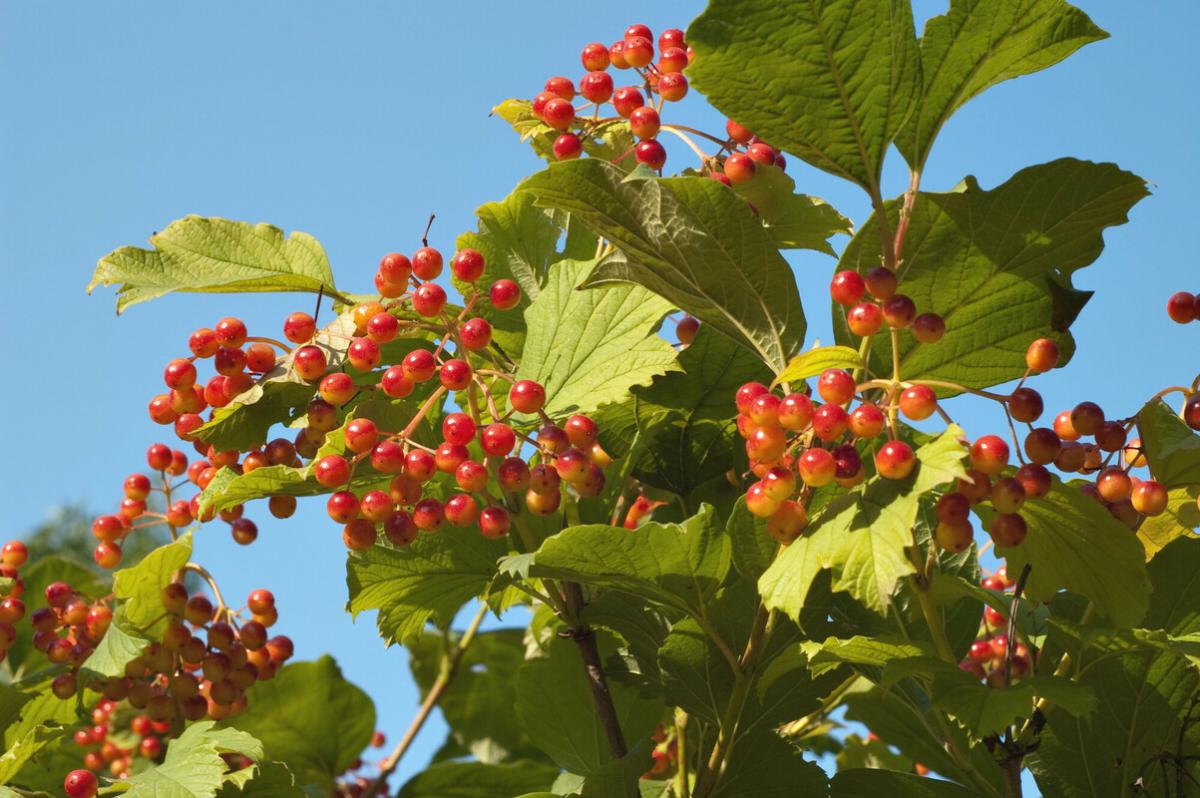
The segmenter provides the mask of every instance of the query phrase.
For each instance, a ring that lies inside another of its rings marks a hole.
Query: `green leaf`
[[[13,735],[11,739],[6,735],[6,749],[0,757],[0,784],[7,784],[12,782],[23,767],[44,748],[65,736],[68,729],[59,723],[52,722],[39,724],[30,728],[20,735]]]
[[[530,745],[528,739],[511,712],[516,700],[514,677],[525,658],[524,629],[502,629],[479,633],[465,651],[454,679],[446,690],[438,704],[453,742],[483,762],[501,762]],[[441,634],[426,633],[410,648],[410,667],[423,695],[427,694],[440,673],[442,654],[451,643]]]
[[[610,761],[604,766],[588,775],[579,789],[579,798],[643,798],[647,794],[639,788],[643,785],[640,779],[652,766],[651,750],[654,743],[648,738],[644,738],[632,746],[628,753],[620,759]],[[561,780],[556,783],[556,787],[561,786]]]
[[[863,739],[856,734],[849,734],[842,742],[842,747],[836,758],[838,772],[849,771],[862,768],[911,772],[914,764],[912,760],[891,750],[889,746],[878,738]]]
[[[706,606],[726,576],[730,565],[729,542],[715,521],[711,506],[704,505],[697,514],[679,524],[646,523],[633,530],[599,524],[570,527],[547,539],[536,552],[530,574],[539,577],[561,578],[627,592],[684,612],[703,620],[706,616]]]
[[[264,762],[254,766],[248,780],[240,784],[229,781],[217,792],[218,798],[305,798],[307,792],[296,785],[294,776],[286,766],[277,762]],[[238,771],[239,775],[245,771]]]
[[[669,304],[642,287],[622,285],[591,291],[576,291],[593,267],[595,262],[560,261],[552,266],[546,288],[525,311],[527,333],[517,378],[535,380],[546,388],[545,412],[553,416],[576,412],[590,413],[604,404],[625,398],[633,385],[648,385],[653,377],[675,369],[675,353],[670,344],[655,334],[664,316],[672,310]]]
[[[219,218],[191,216],[175,221],[149,239],[153,250],[127,246],[115,250],[100,260],[88,288],[89,293],[98,285],[118,285],[117,313],[132,305],[159,297],[173,291],[204,292],[324,291],[327,295],[338,298],[326,253],[317,240],[306,233],[296,232],[286,238],[282,230],[267,224],[254,225]]]
[[[856,636],[846,639],[828,638],[822,643],[807,641],[801,644],[801,649],[807,656],[809,669],[817,676],[846,664],[865,666],[881,670],[894,660],[924,656],[931,653],[930,649],[904,639],[887,636],[879,637]]]
[[[604,406],[596,415],[602,446],[617,458],[633,454],[632,475],[644,484],[685,496],[706,482],[724,476],[736,462],[742,445],[736,430],[736,409],[731,398],[739,386],[750,381],[767,382],[771,372],[750,352],[708,326],[701,326],[693,343],[678,354],[678,370],[655,377],[649,387],[635,386],[631,391],[634,399]]]
[[[212,798],[227,777],[228,765],[220,754],[237,753],[256,761],[262,758],[263,750],[258,740],[243,731],[228,728],[216,729],[214,721],[200,721],[189,726],[175,739],[169,743],[162,763],[141,771],[126,779],[118,780],[114,786],[125,788],[124,795],[134,798]]]
[[[666,618],[633,594],[609,591],[593,597],[581,613],[581,620],[585,623],[614,632],[624,641],[628,652],[638,664],[640,674],[653,681],[659,680],[657,655],[671,629]]]
[[[333,659],[326,655],[317,661],[287,664],[272,680],[259,682],[248,692],[248,709],[232,721],[240,729],[259,739],[267,758],[286,764],[300,784],[316,784],[330,790],[335,779],[354,761],[369,743],[375,728],[376,717],[373,702],[364,692],[344,678]]]
[[[972,798],[978,794],[951,782],[917,776],[913,774],[879,769],[849,769],[839,771],[831,781],[831,798],[877,798],[881,795],[886,795],[890,798]]]
[[[192,551],[192,536],[187,532],[177,540],[155,549],[135,566],[117,571],[114,576],[114,595],[120,606],[125,610],[124,615],[130,623],[152,636],[159,636],[170,623],[162,607],[161,592],[171,582],[178,571],[187,563]]]
[[[1200,436],[1191,430],[1162,400],[1150,401],[1138,414],[1137,425],[1152,476],[1168,489],[1200,485]]]
[[[1052,676],[1037,676],[1027,677],[1007,688],[994,688],[980,682],[975,677],[952,666],[948,666],[934,678],[933,694],[935,706],[947,712],[979,738],[992,734],[999,734],[1014,722],[1031,716],[1036,698],[1045,698],[1053,702],[1057,711],[1077,716],[1089,716],[1097,707],[1098,697],[1089,686],[1078,684],[1068,679]]]
[[[551,163],[558,161],[553,152],[553,143],[562,132],[551,127],[532,112],[530,102],[526,100],[510,99],[493,108],[493,113],[508,122],[524,141],[528,141],[537,155]],[[622,155],[621,163],[627,169],[633,168],[635,161],[631,156],[634,143],[627,121],[620,119],[614,119],[577,131],[583,143],[584,152],[594,158],[606,161],[615,161]]]
[[[497,572],[497,560],[507,552],[503,542],[489,540],[467,530],[447,530],[439,533],[421,534],[407,547],[393,548],[378,545],[365,551],[351,554],[347,561],[348,609],[355,617],[365,610],[378,610],[378,628],[388,645],[398,642],[406,644],[418,638],[428,620],[443,628],[447,627],[463,604],[484,592]]]
[[[1173,541],[1181,537],[1195,539],[1195,531],[1200,525],[1200,485],[1187,488],[1176,488],[1168,492],[1168,503],[1165,511],[1161,515],[1144,518],[1136,532],[1145,549],[1148,560],[1154,557],[1165,547]]]
[[[524,181],[516,190],[533,194],[538,205],[568,212],[618,249],[595,268],[585,284],[586,288],[628,281],[642,285],[753,351],[777,372],[802,345],[806,326],[793,274],[764,228],[739,196],[712,179],[696,177],[627,180],[619,168],[592,158],[558,163]]]
[[[550,645],[548,657],[529,660],[518,670],[516,682],[517,702],[515,708],[519,724],[529,735],[534,744],[552,758],[557,765],[571,772],[586,776],[600,770],[611,761],[605,731],[596,714],[580,655],[573,642],[559,638]],[[639,696],[636,690],[610,680],[609,687],[624,736],[630,741],[650,737],[665,708],[660,701]]]
[[[778,551],[780,545],[766,532],[766,520],[755,516],[746,509],[745,499],[742,495],[736,502],[727,522],[727,533],[731,542],[731,554],[734,567],[743,577],[757,581],[770,566]]]
[[[904,548],[911,546],[921,496],[965,473],[961,463],[965,452],[957,439],[964,433],[952,424],[941,436],[917,450],[918,468],[905,480],[870,479],[859,488],[830,502],[803,535],[783,550],[759,580],[759,589],[767,607],[781,610],[798,622],[814,578],[821,569],[831,569],[833,591],[845,591],[877,613],[884,614],[899,580],[916,571]]]
[[[827,239],[837,234],[851,234],[853,230],[851,221],[821,199],[796,193],[794,180],[778,167],[758,164],[755,180],[733,185],[733,189],[753,206],[767,231],[780,249],[809,249],[837,256]]]
[[[818,375],[827,369],[840,369],[851,370],[861,368],[864,364],[858,352],[850,347],[836,345],[816,348],[798,355],[789,362],[787,366],[774,380],[772,387],[787,383],[798,382]]]
[[[1072,798],[1129,796],[1128,785],[1141,776],[1150,795],[1166,792],[1158,766],[1145,766],[1161,754],[1200,755],[1200,743],[1193,723],[1179,752],[1179,726],[1192,707],[1191,699],[1200,687],[1200,672],[1182,656],[1155,648],[1114,655],[1106,650],[1079,661],[1079,683],[1092,688],[1103,700],[1102,711],[1089,721],[1051,710],[1037,750],[1029,762],[1044,794]],[[1172,543],[1147,566],[1153,590],[1143,624],[1149,629],[1177,637],[1200,633],[1200,540],[1179,539]]]
[[[911,216],[901,270],[901,286],[921,313],[935,312],[945,320],[947,333],[937,344],[920,345],[908,330],[900,332],[900,370],[905,379],[940,379],[982,389],[1020,377],[1026,372],[1025,353],[1029,343],[1040,336],[1057,341],[1064,365],[1075,347],[1068,328],[1090,295],[1071,286],[1072,275],[1098,258],[1103,248],[1102,230],[1126,222],[1129,209],[1149,193],[1144,180],[1113,165],[1062,159],[1022,170],[993,190],[982,190],[972,176],[948,193],[919,193]],[[866,271],[880,264],[879,226],[873,218],[865,223],[844,252],[838,268]],[[873,338],[869,367],[876,373],[891,373],[891,340],[886,332]],[[845,326],[846,308],[833,308],[838,343],[854,343]],[[886,204],[894,226],[900,206],[899,200]]]
[[[687,40],[697,55],[688,72],[693,84],[720,112],[753,130],[758,136],[826,171],[854,182],[875,194],[887,148],[904,124],[920,91],[920,61],[909,0],[809,0],[805,2],[773,3],[762,0],[713,0],[687,30]]]
[[[498,310],[485,300],[474,305],[474,312],[488,320],[493,328],[493,337],[511,357],[519,357],[523,346],[524,336],[523,312],[539,294],[555,252],[560,230],[548,214],[533,205],[532,196],[515,192],[502,201],[485,204],[477,208],[478,230],[460,235],[456,240],[456,250],[475,249],[484,256],[485,271],[475,284],[479,290],[484,290],[498,279],[513,279],[521,288],[521,298],[517,307],[504,311]],[[467,294],[468,286],[454,277],[455,287],[462,293]]]
[[[952,0],[948,13],[929,19],[920,41],[923,87],[914,113],[896,144],[913,168],[920,171],[942,126],[958,108],[990,87],[1013,78],[1037,72],[1058,63],[1088,43],[1107,38],[1108,34],[1093,24],[1085,13],[1061,0],[1015,0],[1003,3],[991,3],[980,0]]]
[[[516,762],[505,764],[486,764],[474,762],[448,762],[434,765],[410,779],[399,791],[396,798],[504,798],[549,788],[553,783],[558,773],[557,769],[543,764],[528,762]]]
[[[1141,620],[1148,605],[1149,589],[1143,549],[1136,536],[1118,521],[1101,505],[1073,487],[1064,485],[1057,481],[1046,497],[1024,503],[1021,512],[1029,529],[1023,544],[1013,548],[996,547],[997,555],[1006,558],[1009,573],[1020,573],[1028,562],[1032,566],[1024,594],[1031,600],[1046,603],[1062,588],[1087,597],[1101,614],[1118,626],[1133,626]]]
[[[800,751],[782,739],[771,729],[761,728],[750,734],[743,735],[733,746],[725,773],[713,798],[794,798],[798,796],[812,796],[816,798],[827,795],[827,775],[817,764],[804,760]]]

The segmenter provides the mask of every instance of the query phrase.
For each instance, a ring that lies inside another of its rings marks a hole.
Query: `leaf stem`
[[[217,603],[215,614],[219,616],[229,610],[225,602],[215,579],[209,571],[203,566],[194,562],[186,562],[181,570],[184,571],[190,571],[197,574],[206,582],[213,593]]]
[[[454,679],[464,653],[473,640],[488,610],[487,602],[481,602],[479,609],[460,639],[444,659],[442,669],[418,710],[404,735],[390,755],[380,765],[380,773],[363,794],[362,798],[374,798],[384,786],[387,779],[394,771],[424,725],[433,709],[439,702]]]
[[[677,770],[675,776],[675,788],[676,798],[688,798],[689,792],[688,762],[687,758],[688,754],[686,732],[688,721],[688,715],[682,708],[676,707],[674,711],[676,751],[677,759]]]

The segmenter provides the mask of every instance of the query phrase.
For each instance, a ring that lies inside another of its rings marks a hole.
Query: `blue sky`
[[[145,446],[160,435],[144,412],[167,360],[184,352],[189,331],[232,313],[255,329],[277,331],[286,312],[312,307],[308,296],[172,296],[114,316],[112,291],[83,292],[96,260],[116,246],[145,243],[151,233],[184,214],[216,215],[307,231],[324,243],[342,287],[365,292],[382,252],[414,249],[429,212],[438,213],[431,243],[450,251],[455,234],[473,227],[473,208],[503,196],[539,163],[488,110],[507,96],[533,96],[550,74],[579,75],[578,50],[590,40],[613,41],[631,22],[682,27],[703,8],[698,2],[588,4],[586,14],[557,3],[274,2],[59,4],[0,3],[0,314],[8,343],[0,415],[8,420],[0,506],[4,534],[20,534],[65,501],[103,509],[117,500],[124,475],[143,466]],[[1194,373],[1200,325],[1181,328],[1166,319],[1162,305],[1175,289],[1200,290],[1195,243],[1200,115],[1193,78],[1200,70],[1193,34],[1200,22],[1197,4],[1081,0],[1078,4],[1113,35],[1048,72],[1001,86],[972,102],[947,125],[932,155],[924,187],[945,190],[970,173],[990,188],[1025,166],[1068,155],[1118,163],[1150,180],[1154,194],[1133,210],[1131,225],[1109,231],[1104,256],[1076,277],[1078,286],[1099,290],[1074,327],[1081,353],[1067,369],[1036,385],[1054,409],[1097,395],[1113,411],[1131,412],[1153,391]],[[341,609],[345,594],[341,534],[313,504],[292,523],[274,522],[259,511],[260,540],[243,550],[218,529],[201,538],[197,554],[234,596],[266,584],[280,597],[281,628],[294,637],[300,657],[333,651],[349,677],[373,693],[388,737],[397,738],[416,705],[401,650],[383,650],[370,617],[352,625]],[[826,293],[831,259],[802,254],[793,259],[814,337],[830,340]],[[800,185],[861,222],[866,206],[856,189],[791,160],[788,167]],[[411,773],[441,741],[440,728],[430,728],[402,768]],[[696,96],[685,103],[684,117],[715,131],[721,122]],[[982,409],[960,408],[955,415],[977,432],[1002,420]],[[886,176],[893,194],[905,186],[900,160],[894,153]],[[946,3],[917,0],[918,18],[942,11]],[[685,164],[686,153],[672,150],[672,165]]]

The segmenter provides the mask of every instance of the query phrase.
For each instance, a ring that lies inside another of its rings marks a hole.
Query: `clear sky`
[[[160,390],[162,365],[184,352],[189,331],[232,313],[273,334],[288,311],[312,308],[308,295],[174,296],[136,307],[117,319],[111,289],[87,298],[83,290],[98,258],[122,244],[144,244],[151,233],[188,212],[268,223],[316,235],[330,255],[340,288],[365,292],[383,252],[414,249],[429,212],[438,213],[431,243],[450,251],[455,234],[473,227],[473,208],[502,197],[539,163],[489,108],[509,96],[533,96],[550,74],[580,75],[578,51],[589,40],[613,41],[632,22],[682,27],[703,8],[700,2],[494,3],[320,2],[45,4],[0,0],[0,318],[7,342],[0,418],[7,419],[0,496],[0,534],[21,534],[65,501],[108,508],[159,432],[145,414],[146,400]],[[990,188],[1025,166],[1068,155],[1120,164],[1150,180],[1154,194],[1134,209],[1131,224],[1108,232],[1101,261],[1075,275],[1078,286],[1099,290],[1074,328],[1082,351],[1068,368],[1036,383],[1053,409],[1093,396],[1115,412],[1132,412],[1150,393],[1196,371],[1200,324],[1182,328],[1165,319],[1164,300],[1175,289],[1200,290],[1196,237],[1197,144],[1200,4],[1081,0],[1077,3],[1113,35],[1048,72],[996,87],[953,118],[936,144],[924,186],[947,190],[969,172]],[[200,538],[197,554],[234,596],[268,585],[280,599],[281,629],[294,637],[301,658],[333,651],[349,677],[373,694],[388,737],[397,738],[416,705],[402,650],[384,650],[369,616],[352,625],[346,615],[341,531],[312,503],[288,524],[256,512],[261,537],[251,548],[238,548],[220,526]],[[814,337],[830,340],[826,287],[833,261],[817,254],[793,258]],[[866,217],[858,190],[790,160],[801,189],[824,197],[857,221]],[[442,730],[429,728],[402,770],[411,773],[440,742]],[[963,408],[955,414],[978,434],[1001,418]],[[685,113],[711,130],[721,123],[696,97]],[[893,195],[905,187],[900,158],[894,155],[887,176]],[[917,1],[919,19],[943,10],[946,2]],[[688,165],[685,152],[672,150],[672,165]]]

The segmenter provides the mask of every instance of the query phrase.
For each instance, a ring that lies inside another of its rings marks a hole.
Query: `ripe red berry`
[[[390,253],[382,257],[378,272],[387,283],[399,285],[403,285],[407,283],[413,271],[412,263],[408,257],[400,253]]]
[[[726,123],[726,131],[731,141],[745,145],[750,143],[754,139],[754,134],[747,128],[739,124],[732,119],[728,119]]]
[[[629,26],[624,33],[624,39],[627,41],[632,38],[639,37],[649,40],[653,40],[653,36],[650,28],[643,24],[638,23]]]
[[[457,252],[451,262],[452,273],[461,281],[470,283],[476,281],[484,273],[485,263],[483,255],[476,250],[468,248]]]
[[[686,50],[680,47],[674,46],[662,47],[660,44],[660,57],[657,67],[659,72],[664,74],[681,72],[688,66],[688,58]]]
[[[635,86],[627,86],[616,89],[612,96],[612,103],[615,109],[620,116],[627,118],[631,115],[633,111],[645,105],[645,99],[640,88]]]
[[[319,392],[322,399],[335,407],[343,405],[353,397],[357,390],[351,376],[344,372],[333,372],[323,377],[319,385]]]
[[[675,328],[676,336],[681,345],[686,346],[690,346],[694,341],[700,327],[700,321],[689,315],[686,316],[677,323]]]
[[[647,166],[654,170],[659,170],[663,168],[667,157],[666,152],[662,145],[656,139],[645,139],[637,144],[635,148],[635,157],[638,162]]]
[[[499,310],[508,310],[516,307],[520,300],[521,295],[519,287],[514,281],[507,279],[500,279],[493,283],[489,290],[489,300],[494,307]]]
[[[1023,516],[1015,514],[997,514],[992,520],[988,530],[997,548],[1010,548],[1020,545],[1024,540],[1027,534],[1027,526]]]
[[[405,469],[406,461],[406,454],[402,445],[395,440],[385,439],[377,443],[371,450],[371,464],[374,469],[385,474],[399,474]]]
[[[123,557],[123,552],[118,542],[101,542],[95,548],[93,554],[94,559],[98,566],[105,569],[112,569],[117,567],[120,563]]]
[[[777,153],[775,149],[766,143],[759,141],[751,144],[747,149],[747,155],[756,162],[763,165],[774,165],[776,161]]]
[[[907,443],[897,440],[891,440],[882,445],[875,455],[875,463],[877,472],[886,479],[903,479],[911,473],[916,463],[915,453]]]
[[[193,332],[189,338],[189,349],[196,356],[202,358],[207,358],[212,356],[216,353],[220,346],[214,331],[208,328],[200,328]]]
[[[25,544],[21,541],[17,540],[6,542],[0,552],[0,561],[5,565],[15,567],[19,567],[27,561],[28,557],[28,550]]]
[[[425,349],[417,349],[407,353],[402,362],[403,373],[414,382],[424,382],[432,378],[437,369],[437,364],[432,352]]]
[[[446,521],[457,527],[469,527],[479,519],[479,505],[473,497],[465,493],[459,493],[451,497],[445,502],[443,510]]]
[[[884,320],[881,308],[873,303],[862,303],[851,308],[847,315],[847,326],[854,335],[862,337],[873,335],[881,329]]]
[[[406,476],[420,483],[430,480],[436,474],[436,460],[433,454],[421,449],[411,449],[405,457],[404,472]]]
[[[1138,512],[1148,516],[1154,516],[1159,515],[1165,511],[1168,503],[1168,493],[1166,489],[1160,482],[1153,480],[1143,480],[1133,487],[1129,498],[1134,509]]]
[[[476,431],[476,425],[470,416],[464,413],[456,412],[448,415],[443,419],[442,428],[443,439],[448,442],[457,444],[466,445],[474,439]]]
[[[247,336],[246,325],[239,319],[232,317],[224,317],[214,327],[215,338],[220,346],[233,349],[240,348],[243,344]]]
[[[511,521],[508,513],[504,508],[496,506],[490,506],[483,509],[479,515],[479,522],[480,530],[484,537],[491,539],[499,539],[505,537],[509,530]]]
[[[439,378],[442,385],[448,389],[454,391],[465,390],[470,383],[472,372],[470,366],[466,361],[458,359],[449,359],[440,367]]]
[[[528,414],[536,413],[544,406],[546,398],[545,389],[537,382],[530,380],[520,380],[514,384],[509,393],[509,401],[512,408],[518,412]]]
[[[836,471],[835,460],[829,451],[819,448],[810,448],[799,458],[798,465],[799,475],[804,483],[812,487],[821,487],[833,481]]]
[[[568,78],[560,76],[548,78],[543,89],[547,92],[568,101],[572,100],[575,95],[575,88],[573,83]]]
[[[516,437],[514,432],[508,425],[501,423],[494,423],[487,426],[481,434],[481,446],[486,454],[500,457],[507,456],[516,445]]]
[[[875,404],[862,404],[855,408],[849,415],[849,428],[854,435],[863,438],[872,438],[878,436],[883,430],[886,423],[886,416]]]
[[[945,522],[966,522],[969,516],[970,500],[963,493],[951,492],[940,497],[935,507],[935,513],[938,520]]]
[[[419,530],[427,532],[435,531],[440,528],[445,519],[443,504],[436,499],[429,498],[420,501],[414,507],[412,514],[412,521]]]
[[[311,382],[317,380],[325,373],[327,366],[327,359],[323,350],[315,345],[305,345],[294,351],[293,358],[293,368],[295,372],[301,379]]]
[[[571,445],[581,450],[586,450],[596,443],[598,435],[598,425],[589,417],[579,413],[568,418],[563,426]]]
[[[313,466],[313,473],[316,480],[322,485],[329,487],[336,487],[348,483],[350,476],[349,464],[344,457],[337,455],[328,455],[315,462]]]
[[[415,386],[412,380],[406,375],[402,366],[391,366],[384,372],[380,380],[380,387],[390,398],[404,398],[411,394]]]
[[[652,106],[643,106],[634,110],[629,117],[630,128],[634,135],[642,139],[653,139],[659,131],[661,126],[661,120],[657,111]]]
[[[894,271],[884,266],[879,266],[870,270],[865,277],[864,281],[867,289],[876,300],[885,301],[892,298],[896,293],[898,280]]]
[[[625,62],[629,67],[638,68],[647,67],[654,59],[654,47],[649,37],[627,35],[624,41],[624,46],[621,53]]]
[[[557,130],[564,131],[570,127],[575,117],[575,110],[571,102],[558,97],[554,97],[546,102],[542,110],[542,117],[546,124]]]
[[[395,339],[399,332],[399,321],[388,312],[374,314],[367,323],[367,333],[370,339],[377,344],[385,344]]]
[[[575,159],[581,156],[583,151],[583,143],[579,136],[570,132],[565,132],[556,138],[552,146],[552,150],[557,160],[570,160]]]
[[[660,75],[657,86],[657,91],[664,100],[674,102],[681,100],[687,95],[689,89],[687,78],[679,71],[665,73]],[[686,53],[682,58],[686,67]]]
[[[601,43],[597,42],[593,42],[586,45],[583,49],[581,55],[581,62],[585,70],[590,71],[605,70],[609,65],[610,61],[608,48]]]
[[[761,481],[750,486],[745,495],[745,501],[747,509],[752,514],[761,518],[767,518],[777,512],[782,502],[771,497],[767,492],[766,487]]]
[[[1188,426],[1194,430],[1200,431],[1200,392],[1189,397],[1185,402],[1182,414],[1183,419]]]
[[[1078,434],[1084,436],[1093,435],[1098,431],[1105,421],[1104,411],[1095,403],[1088,400],[1080,403],[1073,408],[1070,414],[1071,425]]]
[[[1167,314],[1174,321],[1181,324],[1185,324],[1196,319],[1196,297],[1188,291],[1178,291],[1170,297],[1167,304]]]
[[[361,453],[369,451],[376,445],[379,435],[377,425],[369,419],[360,418],[349,421],[345,428],[344,437],[347,448],[356,453]]]
[[[437,316],[446,304],[447,298],[445,291],[441,286],[433,282],[424,282],[413,292],[412,301],[414,310],[422,316],[429,318]]]
[[[441,253],[435,248],[424,246],[414,252],[411,261],[413,274],[419,279],[425,281],[435,280],[441,273],[443,266],[443,259]]]
[[[1057,365],[1059,358],[1059,352],[1057,344],[1049,339],[1042,338],[1034,341],[1029,345],[1026,354],[1026,363],[1032,373],[1041,373],[1051,370]]]
[[[854,380],[850,373],[842,369],[826,369],[819,377],[817,386],[818,392],[825,401],[839,405],[847,403],[854,397],[856,385]]]
[[[737,185],[746,183],[753,179],[756,172],[755,162],[745,153],[736,152],[731,154],[725,159],[722,169],[723,173],[731,183]]]
[[[937,397],[933,389],[925,385],[912,385],[901,393],[898,401],[900,412],[906,417],[915,421],[926,419],[934,413],[937,407]]]
[[[90,770],[72,770],[64,779],[64,788],[69,798],[92,798],[96,795],[99,785],[96,775]]]
[[[975,441],[970,450],[970,456],[973,467],[983,473],[992,476],[1000,473],[1007,467],[1009,459],[1009,448],[1003,439],[995,435],[984,435]]]
[[[354,368],[361,372],[368,372],[374,369],[381,361],[380,345],[370,338],[354,338],[347,350],[347,359]]]
[[[607,71],[598,70],[587,73],[580,81],[580,93],[589,101],[598,104],[606,102],[612,97],[614,88],[612,77]]]
[[[343,527],[343,543],[350,551],[363,551],[371,548],[377,540],[377,533],[375,525],[365,519],[359,518],[351,521]]]
[[[283,327],[284,336],[290,342],[298,344],[308,342],[315,335],[316,329],[315,320],[309,314],[302,312],[294,312],[286,318]]]

